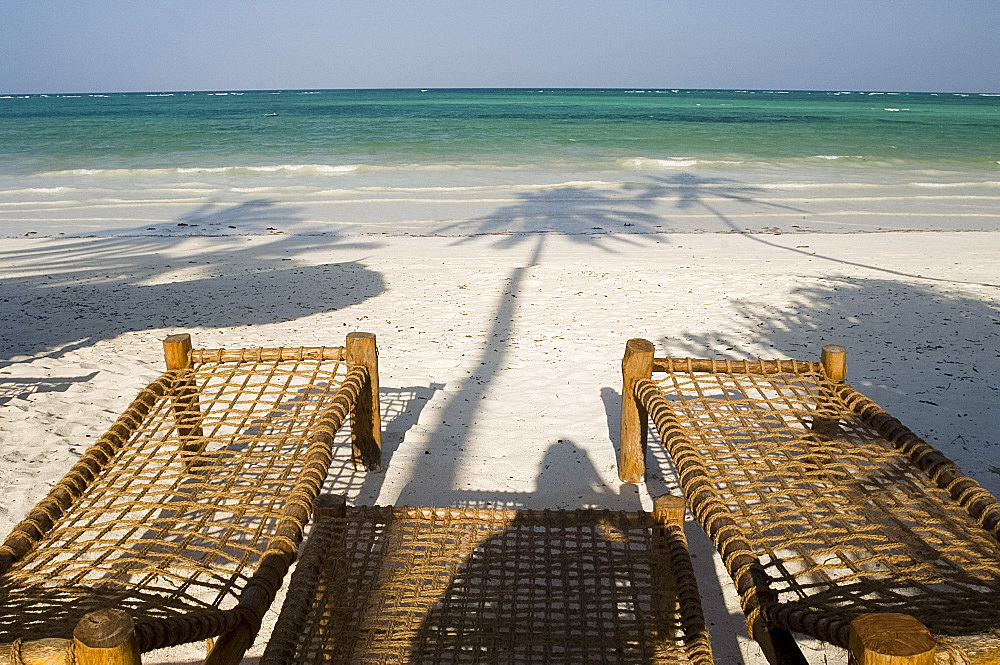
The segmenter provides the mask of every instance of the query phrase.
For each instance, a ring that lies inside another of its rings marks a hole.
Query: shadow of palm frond
[[[116,229],[112,237],[58,239],[11,251],[0,251],[0,303],[8,302],[4,336],[0,334],[0,366],[13,356],[43,354],[54,357],[123,333],[160,328],[226,327],[287,321],[360,303],[383,292],[385,285],[382,275],[356,262],[311,263],[301,255],[352,246],[336,235],[310,236],[279,235],[250,238],[235,236],[214,238],[210,245],[198,242],[189,231],[152,237],[143,230]],[[263,199],[223,208],[210,203],[182,216],[177,224],[215,226],[247,223],[258,224],[271,220],[296,221],[300,209]]]
[[[772,202],[763,197],[767,193],[760,188],[723,178],[705,178],[689,173],[681,173],[668,178],[653,178],[654,185],[650,189],[660,197],[674,197],[678,200],[675,205],[678,209],[702,208],[720,221],[734,233],[739,234],[756,243],[807,257],[899,276],[922,280],[1000,288],[1000,284],[961,281],[903,272],[877,265],[858,262],[788,246],[768,240],[757,232],[750,231],[740,226],[715,204],[722,202],[733,202],[756,208],[774,208],[804,214],[812,214],[809,210]]]
[[[575,242],[597,246],[612,251],[605,241],[610,240],[626,243],[635,243],[633,236],[658,233],[659,216],[646,211],[656,203],[657,188],[644,186],[626,188],[570,186],[520,194],[518,203],[500,208],[488,216],[439,228],[436,233],[443,234],[460,233],[467,235],[457,242],[467,242],[471,237],[484,235],[499,236],[494,245],[498,248],[512,248],[522,244],[537,234],[552,234],[564,236]]]
[[[0,377],[0,406],[14,399],[25,399],[32,394],[48,392],[65,392],[74,384],[87,382],[96,376],[98,372],[92,372],[86,375],[73,377],[65,377],[49,379],[43,378],[24,378]]]

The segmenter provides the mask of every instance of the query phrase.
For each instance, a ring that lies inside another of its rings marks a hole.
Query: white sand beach
[[[620,482],[622,359],[630,338],[652,341],[656,357],[818,360],[826,344],[846,347],[847,381],[1000,498],[1000,2],[835,3],[536,2],[279,2],[53,3],[7,1],[0,13],[0,309],[0,664],[21,659],[23,642],[64,636],[95,605],[118,605],[137,621],[140,649],[221,632],[213,662],[257,620],[300,536],[297,582],[320,570],[325,580],[288,589],[294,563],[242,662],[255,665],[279,651],[282,634],[313,640],[289,658],[325,663],[387,661],[558,665],[583,660],[651,663],[674,657],[672,637],[687,633],[704,653],[704,632],[694,613],[671,611],[693,595],[675,525],[592,512],[585,517],[490,517],[460,537],[439,518],[457,508],[650,510],[675,523],[682,478],[651,422],[642,482]],[[658,372],[662,392],[630,380],[626,429],[631,434],[636,392],[667,431],[670,412],[719,446],[665,433],[689,493],[684,527],[717,665],[764,665],[789,659],[750,638],[743,609],[770,628],[793,626],[855,648],[859,614],[876,615],[871,642],[937,655],[937,665],[996,658],[1000,650],[1000,563],[993,502],[856,395],[825,380],[756,376],[713,383]],[[358,536],[334,518],[302,527],[331,442],[325,424],[348,413],[355,390],[372,398],[357,359],[370,356],[367,336],[319,370],[226,363],[192,395],[187,374],[165,372],[163,339],[189,332],[196,348],[341,347],[356,331],[377,336],[383,468],[369,473],[353,465],[350,423],[368,423],[362,404],[333,437],[333,460],[313,508],[349,506],[442,507],[414,521],[362,508]],[[110,439],[100,439],[133,402],[147,425],[96,479],[108,493],[77,496],[60,481],[79,461],[80,479]],[[831,393],[874,423],[910,458],[893,457],[863,428],[832,412]],[[204,663],[205,642],[142,653],[145,665]],[[848,663],[846,649],[795,634],[809,664]],[[82,546],[24,551],[32,529]],[[31,510],[52,491],[69,516]],[[312,602],[311,613],[290,608],[278,624],[286,595]],[[908,463],[935,475],[929,491]],[[150,440],[169,461],[153,468]],[[413,521],[434,535],[413,536]]]
[[[979,232],[616,234],[515,233],[416,237],[381,234],[51,238],[7,238],[0,250],[0,358],[0,532],[9,530],[162,367],[160,340],[169,333],[190,332],[198,346],[339,345],[350,330],[378,334],[386,472],[369,476],[334,466],[327,489],[347,491],[353,503],[649,509],[652,496],[678,488],[662,448],[651,443],[646,484],[620,484],[616,466],[622,352],[627,338],[646,337],[662,352],[684,356],[816,358],[823,343],[840,343],[848,348],[848,380],[957,462],[992,493],[1000,493],[1000,231]],[[764,663],[757,646],[747,638],[739,605],[718,556],[694,521],[687,529],[718,663]],[[154,655],[148,662],[182,662],[200,657],[200,645]],[[806,656],[815,663],[844,660],[836,649],[805,643]],[[259,656],[270,627],[268,623],[248,657]]]

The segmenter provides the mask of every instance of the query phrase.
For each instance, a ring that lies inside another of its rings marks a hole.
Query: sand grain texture
[[[1000,272],[1000,232],[950,233],[860,234],[671,234],[576,236],[537,234],[455,237],[347,236],[145,237],[8,239],[0,253],[0,483],[0,531],[7,532],[162,367],[160,340],[169,333],[190,331],[199,347],[342,344],[347,331],[372,331],[378,335],[387,467],[384,474],[363,477],[335,468],[328,484],[358,503],[650,509],[652,496],[677,488],[672,469],[658,445],[651,445],[647,483],[623,486],[617,479],[616,456],[621,356],[628,337],[645,337],[671,355],[816,358],[823,343],[840,343],[848,348],[848,380],[953,459],[994,494],[1000,493]],[[718,662],[763,662],[749,639],[728,579],[705,536],[690,521],[688,532]],[[147,662],[181,662],[201,657],[199,644],[152,656]],[[843,659],[834,649],[806,645],[807,656],[815,662]],[[249,655],[260,655],[268,626]]]

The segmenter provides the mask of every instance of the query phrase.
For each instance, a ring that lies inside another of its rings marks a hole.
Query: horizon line
[[[663,93],[670,92],[738,92],[776,94],[805,93],[892,94],[961,95],[1000,96],[1000,91],[914,90],[868,88],[864,89],[846,89],[842,88],[824,89],[767,87],[763,88],[740,87],[736,88],[693,88],[654,86],[586,86],[582,87],[540,86],[499,87],[491,86],[454,86],[436,87],[405,86],[401,87],[340,87],[328,88],[316,87],[294,88],[226,88],[222,87],[185,89],[110,90],[47,92],[0,92],[0,99],[51,96],[72,96],[150,94],[236,93],[273,92],[354,92],[417,91],[421,92],[442,91],[600,91],[621,92],[634,91]]]

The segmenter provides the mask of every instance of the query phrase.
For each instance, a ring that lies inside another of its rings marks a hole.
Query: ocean
[[[177,92],[0,96],[0,235],[322,233],[437,233],[732,231],[768,232],[776,229],[824,231],[927,229],[994,230],[1000,227],[1000,95],[783,90],[421,90],[416,89]]]

